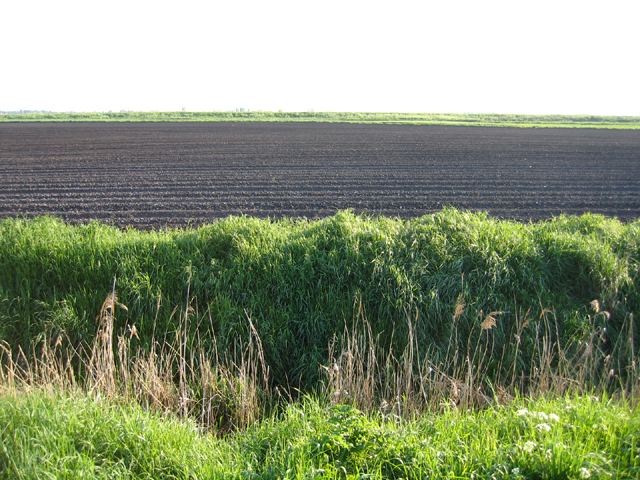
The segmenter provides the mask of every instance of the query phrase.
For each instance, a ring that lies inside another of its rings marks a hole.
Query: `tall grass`
[[[190,313],[187,309],[180,323],[185,327],[178,330],[173,341],[154,342],[150,350],[132,347],[131,343],[137,332],[133,326],[118,335],[114,334],[115,313],[117,307],[126,311],[127,307],[119,303],[114,290],[105,299],[98,317],[96,334],[92,345],[78,349],[73,348],[60,336],[51,347],[45,340],[40,351],[27,355],[20,347],[15,353],[7,343],[0,344],[0,392],[11,394],[22,391],[43,390],[60,393],[87,392],[100,399],[138,404],[146,409],[196,420],[201,427],[221,433],[245,428],[256,421],[274,402],[270,395],[268,380],[268,368],[265,364],[259,337],[254,334],[246,347],[240,342],[234,355],[208,355],[201,346],[190,348],[187,358],[188,326]]]
[[[365,317],[361,318],[364,328],[354,328],[343,333],[339,349],[331,343],[328,365],[322,367],[325,375],[324,386],[328,401],[337,404],[345,403],[367,412],[380,412],[386,417],[413,418],[427,411],[441,411],[445,407],[464,411],[482,409],[494,405],[507,404],[523,393],[532,398],[558,396],[614,393],[633,403],[638,401],[640,378],[633,344],[634,328],[633,314],[623,326],[623,333],[614,345],[607,345],[606,327],[598,326],[598,317],[608,318],[609,313],[601,310],[598,302],[594,302],[590,327],[585,327],[581,334],[563,343],[558,334],[558,321],[551,311],[543,310],[536,322],[530,315],[516,321],[506,337],[514,339],[501,345],[496,331],[498,317],[506,312],[492,312],[486,315],[477,328],[477,335],[462,338],[454,327],[445,355],[434,348],[421,348],[417,341],[416,318],[407,315],[408,340],[404,350],[399,356],[390,348],[382,348],[378,337],[374,338]],[[533,351],[526,357],[528,374],[518,374],[518,366],[525,358],[521,351],[529,347]],[[531,344],[523,348],[522,339],[525,328],[533,330]],[[453,318],[454,324],[463,311],[464,307],[460,302]]]
[[[330,347],[330,366],[320,367],[329,374],[320,400],[305,396],[295,403],[270,389],[259,340],[247,317],[255,341],[243,350],[240,364],[201,355],[184,359],[184,335],[147,352],[138,349],[130,356],[135,330],[112,340],[115,312],[127,312],[112,290],[101,307],[93,348],[88,352],[68,351],[60,340],[49,350],[45,341],[39,358],[14,353],[6,346],[1,347],[0,392],[0,478],[298,478],[449,478],[453,475],[460,478],[636,478],[640,470],[640,419],[636,393],[638,380],[633,364],[635,381],[618,390],[618,399],[608,396],[606,383],[601,384],[600,392],[584,391],[585,376],[602,371],[595,356],[554,363],[549,359],[564,349],[550,342],[550,328],[545,326],[536,372],[529,380],[538,387],[527,400],[507,384],[490,399],[480,388],[484,371],[478,355],[450,362],[457,377],[445,373],[414,347],[414,318],[407,316],[408,344],[400,359],[382,349],[368,328],[344,332],[340,354]],[[495,329],[495,311],[479,325],[485,333]],[[187,331],[190,312],[187,306],[177,332]],[[359,305],[354,322],[367,322]],[[74,358],[82,361],[80,371],[72,366]],[[593,316],[604,313],[594,303]]]
[[[318,366],[330,363],[329,345],[335,340],[346,346],[344,332],[372,337],[378,347],[399,359],[410,346],[414,358],[427,358],[451,375],[450,359],[482,359],[487,382],[509,380],[523,389],[531,386],[517,379],[531,378],[545,338],[571,359],[587,343],[618,363],[612,378],[624,382],[638,350],[637,327],[633,327],[640,299],[637,287],[640,250],[640,222],[626,224],[599,216],[561,217],[534,225],[494,220],[485,215],[451,210],[409,221],[357,216],[345,211],[320,221],[271,221],[236,216],[194,230],[124,231],[96,223],[71,226],[52,218],[10,219],[0,222],[0,340],[27,353],[61,337],[76,349],[94,343],[96,316],[110,292],[117,291],[119,302],[129,307],[114,325],[115,336],[135,327],[132,345],[150,351],[155,342],[164,343],[182,335],[179,353],[189,359],[195,345],[209,355],[217,351],[229,356],[258,337],[273,386],[313,389],[322,377]],[[592,311],[593,300],[598,300],[598,312]],[[481,328],[491,318],[491,328]]]
[[[618,390],[634,396],[637,388],[638,330],[634,313],[638,309],[639,222],[625,224],[601,216],[563,217],[535,224],[500,221],[478,214],[451,210],[409,221],[357,216],[345,211],[320,221],[266,220],[234,217],[193,230],[124,231],[96,223],[70,226],[52,218],[0,221],[0,334],[8,366],[21,365],[27,377],[34,375],[30,365],[39,357],[44,370],[53,348],[64,346],[54,363],[71,369],[61,377],[80,376],[109,397],[114,390],[187,415],[200,408],[200,417],[206,417],[207,403],[232,404],[230,418],[267,392],[326,391],[341,401],[355,402],[364,411],[383,407],[402,416],[448,403],[464,407],[480,406],[520,393]],[[236,400],[232,391],[251,392],[247,400]],[[251,423],[247,420],[231,419],[229,425]]]

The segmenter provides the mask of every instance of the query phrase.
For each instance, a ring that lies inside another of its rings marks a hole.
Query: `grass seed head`
[[[455,308],[454,313],[452,320],[455,323],[458,318],[464,313],[466,304],[462,301],[461,295],[457,301]]]
[[[499,311],[494,311],[489,314],[483,321],[481,325],[481,330],[487,330],[492,329],[492,328],[497,326],[497,321],[496,317],[505,313],[507,312]]]

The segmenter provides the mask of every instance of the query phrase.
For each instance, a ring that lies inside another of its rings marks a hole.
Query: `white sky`
[[[487,0],[465,1],[285,0],[176,0],[167,3],[160,0],[6,0],[0,4],[0,110],[104,111],[135,110],[231,110],[237,108],[260,110],[472,112],[640,115],[640,0]]]

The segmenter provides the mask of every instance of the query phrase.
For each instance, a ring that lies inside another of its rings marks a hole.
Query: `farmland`
[[[537,129],[385,125],[283,123],[7,123],[0,126],[0,217],[53,215],[73,223],[96,219],[123,227],[154,228],[201,224],[232,215],[322,218],[342,209],[412,219],[451,206],[464,210],[485,211],[497,218],[537,221],[561,214],[599,213],[625,220],[640,218],[640,136],[635,130]]]
[[[640,325],[640,264],[639,135],[634,130],[473,128],[460,126],[249,123],[0,123],[0,309],[0,478],[13,478],[637,478],[640,473]]]

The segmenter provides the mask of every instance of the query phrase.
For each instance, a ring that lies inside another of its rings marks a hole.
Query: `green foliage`
[[[193,424],[153,416],[134,407],[122,409],[90,398],[73,399],[69,397],[36,394],[14,398],[0,398],[0,416],[3,426],[0,456],[0,478],[138,478],[202,478],[198,474],[205,460],[213,461],[205,450],[213,445],[213,439],[200,436]]]
[[[349,406],[327,407],[309,397],[288,405],[283,411],[231,436],[218,438],[198,430],[192,422],[142,411],[136,406],[106,402],[95,397],[54,395],[37,391],[0,395],[0,478],[173,478],[177,479],[202,478],[325,478],[330,479],[363,478],[389,479],[456,478],[553,479],[576,478],[637,478],[640,473],[640,410],[623,402],[589,396],[531,400],[518,399],[510,405],[490,408],[480,412],[462,412],[446,409],[437,414],[428,414],[411,421],[389,421],[378,415],[366,415]]]
[[[135,122],[139,121],[172,122],[190,121],[203,122],[213,121],[252,122],[319,122],[409,124],[531,127],[541,128],[545,127],[586,128],[614,128],[635,129],[640,128],[640,117],[626,116],[566,115],[525,115],[503,114],[414,113],[370,112],[257,112],[122,112],[116,113],[106,112],[84,113],[47,113],[0,115],[0,122],[28,122],[32,121],[49,122],[61,121],[68,122]]]
[[[607,330],[604,349],[628,343],[620,334],[639,307],[640,222],[626,224],[600,216],[564,217],[534,224],[495,220],[483,214],[446,209],[439,213],[408,221],[360,216],[345,211],[319,221],[267,220],[236,216],[192,230],[124,231],[94,222],[73,227],[53,218],[7,219],[0,222],[0,340],[28,352],[47,339],[68,338],[73,346],[90,343],[96,331],[95,319],[115,280],[119,301],[129,308],[117,314],[115,330],[118,335],[135,325],[141,347],[149,347],[154,341],[175,338],[187,300],[193,312],[188,326],[189,346],[197,344],[231,356],[250,340],[249,315],[262,341],[265,357],[275,384],[311,388],[318,384],[318,364],[326,364],[330,341],[355,324],[359,311],[382,348],[392,347],[399,355],[407,345],[407,316],[415,317],[416,345],[442,361],[454,341],[464,349],[483,340],[495,360],[493,380],[512,367],[497,361],[508,357],[516,333],[521,340],[518,376],[527,376],[540,329],[551,329],[563,345],[582,336],[597,321]],[[481,323],[490,312],[500,312],[495,329],[482,332]],[[609,317],[592,315],[590,303],[596,299]],[[545,309],[553,309],[553,325],[546,323]],[[465,305],[456,321],[451,321],[458,305]],[[631,345],[638,352],[637,335]]]

